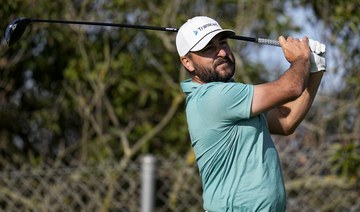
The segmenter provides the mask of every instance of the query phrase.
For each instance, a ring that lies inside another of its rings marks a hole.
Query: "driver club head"
[[[8,25],[5,32],[5,40],[8,46],[10,46],[20,38],[24,32],[26,28],[26,26],[30,19],[26,18],[17,18]]]

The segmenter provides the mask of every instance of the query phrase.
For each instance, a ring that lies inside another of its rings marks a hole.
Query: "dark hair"
[[[187,57],[190,59],[192,59],[192,55],[190,51],[184,56]]]

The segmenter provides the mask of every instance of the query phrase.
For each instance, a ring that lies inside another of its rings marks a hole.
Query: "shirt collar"
[[[192,81],[192,79],[190,78],[185,80],[180,83],[182,90],[186,95],[188,95],[193,91],[197,89],[198,87],[202,85],[202,84]],[[231,82],[235,82],[234,78],[232,78],[228,81]],[[215,83],[222,83],[220,82],[212,82]],[[208,84],[210,83],[205,83]]]
[[[180,83],[182,90],[186,95],[188,95],[193,91],[198,88],[201,84],[200,84],[196,82],[192,81],[191,77],[190,79],[185,80]]]

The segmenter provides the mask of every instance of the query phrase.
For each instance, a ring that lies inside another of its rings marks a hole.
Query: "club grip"
[[[257,43],[262,44],[270,45],[275,46],[281,47],[280,46],[280,45],[278,41],[277,40],[273,40],[261,38],[257,38]]]

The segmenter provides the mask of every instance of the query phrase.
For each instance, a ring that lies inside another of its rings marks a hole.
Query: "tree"
[[[10,48],[2,44],[0,50],[0,153],[0,167],[46,164],[77,164],[90,165],[105,161],[115,161],[125,168],[128,161],[144,153],[152,153],[166,157],[175,154],[181,157],[189,157],[189,163],[194,163],[191,152],[184,111],[184,97],[177,84],[188,76],[179,61],[175,48],[175,33],[116,28],[50,24],[31,24],[21,39]],[[290,194],[299,194],[306,184],[309,175],[313,176],[314,183],[327,182],[319,186],[332,188],[338,194],[344,192],[336,183],[343,182],[338,180],[322,181],[323,177],[342,176],[359,181],[359,149],[360,109],[359,69],[359,4],[354,1],[316,1],[304,0],[291,2],[282,0],[266,1],[205,1],[201,0],[167,1],[107,1],[39,2],[14,0],[2,6],[0,17],[2,29],[17,17],[96,21],[178,27],[189,18],[196,15],[208,15],[219,21],[224,28],[232,28],[240,35],[276,39],[280,35],[290,35],[304,27],[293,25],[293,19],[297,18],[286,12],[289,6],[299,7],[313,11],[314,16],[306,24],[324,25],[323,38],[329,49],[337,49],[329,52],[334,60],[326,75],[344,70],[343,79],[346,86],[331,93],[321,92],[306,119],[292,137],[275,137],[281,155]],[[250,53],[260,51],[257,44],[238,41],[230,41],[237,60],[236,80],[247,83],[258,83],[273,79],[273,73],[281,74],[282,69],[268,70],[268,65],[252,59]],[[303,191],[315,191],[310,186]],[[352,193],[357,194],[355,189],[350,188]],[[324,188],[317,192],[327,192]],[[313,205],[320,206],[316,200]]]
[[[184,98],[178,87],[178,82],[186,77],[185,71],[181,66],[174,47],[175,33],[122,29],[57,25],[58,24],[32,24],[20,41],[11,48],[3,48],[2,54],[6,60],[2,78],[9,90],[3,95],[3,110],[2,135],[14,149],[6,155],[17,163],[31,155],[39,161],[50,161],[59,160],[69,163],[79,160],[83,163],[94,162],[106,158],[130,158],[141,152],[151,152],[165,154],[187,152],[190,148],[183,108]],[[239,31],[247,31],[251,34],[259,33],[268,36],[273,31],[284,29],[289,22],[280,23],[276,22],[267,29],[270,18],[258,21],[260,17],[275,16],[283,12],[280,1],[273,5],[274,10],[264,10],[265,2],[261,2],[254,9],[249,2],[238,6],[236,2],[225,2],[215,1],[211,5],[198,1],[194,10],[187,10],[193,3],[189,1],[161,3],[151,2],[135,2],[129,3],[120,1],[96,3],[89,1],[81,3],[41,3],[34,5],[29,1],[20,3],[16,1],[4,9],[3,26],[14,19],[15,15],[10,15],[10,10],[27,11],[23,8],[32,8],[32,17],[38,14],[41,18],[78,20],[101,21],[109,20],[121,23],[135,23],[164,26],[179,26],[189,17],[200,14],[212,16],[222,22],[223,27],[234,27]],[[240,73],[238,77],[246,81],[257,80],[260,75],[254,71],[246,72],[255,67],[247,64],[246,43],[242,43],[236,50]],[[28,155],[16,162],[14,155],[24,155]],[[250,24],[244,25],[242,21],[234,20],[249,20]],[[16,15],[29,17],[26,13]]]
[[[357,1],[300,1],[298,5],[306,6],[312,9],[319,22],[314,22],[314,24],[321,22],[324,26],[325,31],[323,36],[332,47],[337,50],[333,56],[335,65],[332,71],[341,73],[345,86],[336,93],[331,95],[329,99],[324,99],[323,104],[327,106],[320,114],[326,117],[320,120],[324,123],[320,124],[325,127],[324,135],[327,141],[333,144],[333,149],[336,149],[336,153],[330,158],[335,168],[335,172],[345,177],[356,178],[360,183],[360,172],[358,171],[360,166],[360,158],[359,154],[360,146],[360,135],[359,131],[360,127],[360,90],[358,84],[360,80],[359,68],[358,65],[360,61],[360,48],[359,41],[360,29],[359,25],[360,5]]]

